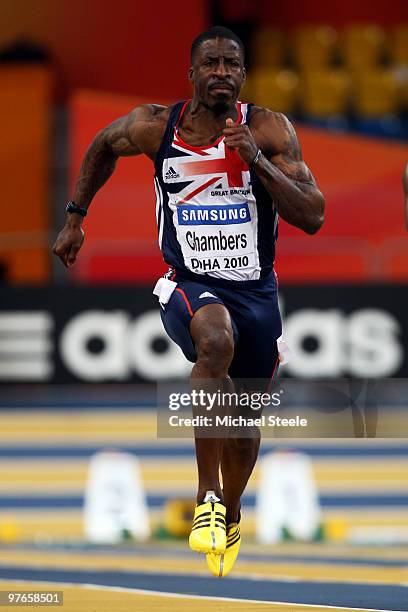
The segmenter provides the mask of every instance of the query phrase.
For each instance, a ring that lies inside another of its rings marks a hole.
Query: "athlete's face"
[[[193,83],[195,94],[197,94],[200,101],[213,110],[224,112],[234,106],[246,76],[239,45],[235,41],[224,38],[205,40],[196,51],[193,61],[193,65],[189,71],[189,80]]]

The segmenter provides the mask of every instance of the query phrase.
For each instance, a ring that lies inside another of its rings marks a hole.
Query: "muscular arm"
[[[259,109],[258,117],[255,116],[251,130],[246,126],[238,126],[231,129],[242,134],[242,141],[236,141],[232,135],[226,138],[228,146],[237,146],[240,155],[249,164],[254,158],[259,145],[263,153],[253,168],[264,186],[273,199],[276,208],[279,214],[284,220],[310,234],[316,233],[322,225],[324,218],[324,197],[317,187],[314,177],[302,159],[301,151],[296,134],[292,125],[282,114]],[[223,133],[229,132],[228,128]]]
[[[272,197],[279,214],[286,221],[310,234],[317,232],[323,224],[325,202],[322,194],[318,189],[314,177],[302,159],[301,151],[295,131],[292,125],[284,116],[278,115],[279,134],[276,139],[276,147],[269,159],[262,155],[259,161],[253,168]]]
[[[118,157],[123,156],[137,155],[144,153],[153,160],[166,124],[165,113],[165,107],[154,105],[146,105],[137,108],[127,115],[116,120],[97,134],[88,149],[84,157],[76,184],[73,199],[77,206],[87,209],[98,191],[106,182],[113,173]],[[75,263],[77,254],[83,243],[84,235],[81,225],[83,220],[81,215],[71,212],[67,217],[65,225],[59,234],[52,250],[61,260],[68,268]]]
[[[149,130],[153,118],[159,109],[164,108],[153,105],[146,105],[135,109],[127,115],[116,120],[97,134],[86,152],[76,184],[73,199],[77,205],[87,209],[96,193],[106,182],[113,173],[118,157],[137,155],[143,153],[150,154],[152,148],[149,142]]]

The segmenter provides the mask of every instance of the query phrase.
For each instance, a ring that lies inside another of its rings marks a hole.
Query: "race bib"
[[[182,251],[186,267],[194,272],[203,273],[220,270],[236,270],[256,267],[254,231],[248,202],[235,204],[221,205],[182,205],[177,208],[177,234]]]

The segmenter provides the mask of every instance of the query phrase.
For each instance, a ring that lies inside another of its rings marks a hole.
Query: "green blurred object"
[[[287,527],[283,527],[281,531],[281,540],[285,542],[299,542],[300,540],[292,535],[291,531]],[[321,542],[325,540],[325,532],[324,525],[325,524],[321,523],[316,530],[314,535],[310,542]]]

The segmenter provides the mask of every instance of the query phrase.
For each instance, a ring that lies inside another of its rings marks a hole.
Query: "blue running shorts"
[[[206,276],[201,283],[201,277],[199,282],[178,272],[171,279],[178,283],[168,302],[160,307],[162,322],[169,337],[178,344],[189,361],[195,362],[197,358],[195,347],[189,329],[192,318],[195,312],[207,304],[223,304],[230,314],[234,336],[234,356],[229,371],[231,378],[245,378],[271,379],[276,372],[278,364],[277,339],[282,335],[282,326],[278,302],[277,280],[273,271],[264,278],[253,281],[225,281]]]

